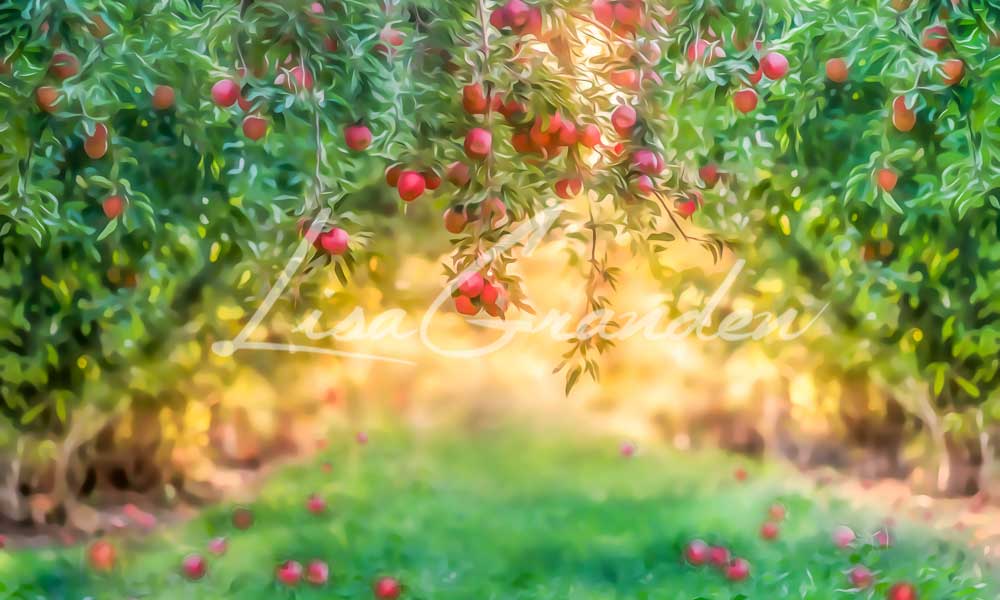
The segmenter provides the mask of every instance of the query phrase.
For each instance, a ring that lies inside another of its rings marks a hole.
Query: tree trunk
[[[950,432],[945,434],[945,443],[947,454],[948,471],[943,493],[949,496],[971,496],[977,494],[981,488],[981,480],[984,458],[980,440],[974,436],[961,436]]]
[[[904,475],[900,454],[907,420],[904,409],[894,397],[875,390],[866,375],[848,374],[842,380],[842,393],[839,408],[840,416],[847,432],[847,439],[865,452],[859,468],[863,477],[900,477]]]

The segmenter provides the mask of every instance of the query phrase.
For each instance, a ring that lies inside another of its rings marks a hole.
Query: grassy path
[[[874,516],[847,514],[838,505],[823,506],[791,490],[780,471],[749,468],[749,477],[742,483],[732,478],[737,462],[720,456],[682,455],[663,450],[646,451],[628,460],[619,455],[615,442],[565,438],[545,439],[495,434],[478,439],[419,439],[408,436],[374,437],[369,445],[335,444],[315,463],[289,468],[270,481],[252,509],[256,523],[245,531],[232,528],[232,506],[215,507],[191,523],[136,540],[110,538],[119,555],[112,573],[97,573],[87,565],[85,548],[0,552],[0,598],[189,599],[372,598],[372,581],[381,574],[396,577],[406,586],[402,598],[432,600],[631,600],[884,598],[890,583],[904,579],[917,585],[921,599],[997,599],[1000,595],[996,573],[981,572],[968,553],[918,528],[896,527],[890,549],[874,548],[871,534],[880,525]],[[714,567],[692,567],[681,560],[684,545],[694,537],[725,546],[752,563],[749,580],[732,584]],[[318,588],[303,582],[293,589],[275,583],[275,566],[289,558],[305,563],[320,558],[330,565],[330,582]],[[766,542],[757,533],[774,501],[788,509],[777,540]],[[845,573],[857,562],[876,572],[876,587],[864,592],[853,591]],[[191,552],[205,555],[208,573],[197,582],[181,576],[181,560]],[[835,547],[830,534],[841,522],[852,526],[860,537],[849,550]],[[326,500],[327,510],[319,516],[308,512],[305,502],[312,492]],[[227,553],[216,557],[206,550],[209,539],[226,536]]]

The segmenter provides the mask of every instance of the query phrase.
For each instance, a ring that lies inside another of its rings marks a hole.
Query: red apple
[[[619,448],[619,453],[622,457],[626,458],[630,458],[634,456],[636,452],[636,446],[631,442],[623,442]]]
[[[856,536],[853,530],[849,527],[841,525],[834,529],[832,536],[833,541],[838,548],[847,548],[855,541]]]
[[[849,69],[845,60],[841,58],[831,58],[826,63],[826,75],[829,80],[836,83],[842,83],[848,80],[849,74]]]
[[[631,131],[637,121],[637,114],[634,108],[628,105],[619,105],[613,112],[611,116],[612,124],[616,131],[623,136],[627,136]]]
[[[267,120],[259,116],[253,115],[249,115],[244,118],[242,125],[242,129],[245,136],[252,141],[256,141],[262,138],[266,135],[268,128],[268,124]]]
[[[942,52],[947,46],[950,39],[949,32],[946,26],[939,24],[928,27],[923,31],[922,38],[922,43],[924,47],[938,53]]]
[[[469,158],[476,160],[480,160],[484,159],[490,154],[492,142],[492,135],[488,130],[481,128],[473,128],[467,135],[465,140],[464,147],[466,153]]]
[[[106,126],[101,123],[96,123],[93,135],[87,137],[84,144],[85,153],[92,159],[98,159],[104,156],[108,149],[108,131]]]
[[[213,100],[218,106],[227,108],[235,104],[239,96],[240,90],[238,85],[230,79],[223,79],[215,83],[212,88],[211,93]]]
[[[445,176],[449,182],[458,187],[463,187],[470,181],[470,168],[464,163],[456,161],[449,166]]]
[[[152,105],[154,109],[162,111],[167,110],[173,106],[175,101],[175,91],[171,86],[165,85],[157,85],[154,89],[152,100]]]
[[[403,171],[402,165],[395,165],[388,168],[385,173],[385,180],[388,185],[392,187],[397,187],[400,176]]]
[[[730,562],[730,553],[725,547],[717,546],[711,546],[708,551],[708,562],[714,566],[719,567],[724,567]]]
[[[94,571],[105,572],[109,572],[114,568],[116,553],[115,547],[109,542],[105,540],[97,540],[88,548],[88,562]]]
[[[858,565],[851,569],[848,576],[852,586],[857,589],[866,589],[872,585],[874,581],[874,576],[870,570],[864,566]]]
[[[459,210],[453,207],[446,210],[444,214],[444,224],[447,231],[453,234],[458,234],[463,231],[468,222],[468,218],[464,210]]]
[[[757,107],[758,101],[758,96],[755,90],[751,89],[743,89],[736,92],[733,96],[733,102],[736,109],[745,114],[751,112]]]
[[[217,537],[210,540],[207,547],[210,553],[217,555],[221,555],[225,554],[228,548],[228,543],[225,537]]]
[[[918,596],[916,588],[912,584],[901,582],[893,585],[888,591],[886,596],[887,600],[918,600]]]
[[[365,432],[361,431],[356,434],[355,438],[357,443],[361,445],[366,445],[369,441],[369,435]]]
[[[42,86],[36,89],[36,102],[40,109],[48,113],[52,113],[56,112],[58,104],[60,100],[59,92],[56,88],[49,86]]]
[[[480,83],[475,83],[463,87],[463,99],[462,101],[463,107],[468,114],[485,114],[488,107],[488,103],[482,87]]]
[[[459,282],[458,287],[458,291],[464,296],[471,298],[478,297],[483,290],[485,281],[481,274],[473,272],[463,276]]]
[[[439,188],[442,181],[440,177],[437,172],[432,169],[426,169],[423,173],[426,189],[431,190],[435,190]]]
[[[748,476],[747,470],[743,467],[737,467],[733,473],[734,478],[738,481],[742,482],[746,480]]]
[[[61,52],[54,53],[50,65],[50,71],[57,79],[64,80],[73,76],[79,72],[80,64],[79,60],[73,55],[67,52]]]
[[[426,182],[423,175],[415,171],[404,171],[400,174],[397,186],[399,195],[401,199],[407,202],[411,202],[423,194],[426,188]]]
[[[243,507],[239,507],[233,510],[231,519],[234,527],[240,530],[244,530],[248,529],[253,525],[254,519],[253,513],[250,509]]]
[[[764,523],[761,527],[760,532],[761,537],[765,540],[775,540],[778,536],[779,532],[779,528],[777,524],[769,521]]]
[[[655,185],[652,179],[647,175],[639,175],[635,180],[635,189],[642,194],[647,195],[655,191]]]
[[[600,130],[597,125],[591,124],[587,124],[583,129],[579,136],[579,142],[583,145],[589,148],[593,148],[601,143],[601,135]]]
[[[307,565],[305,575],[306,581],[313,585],[318,586],[326,584],[329,578],[329,568],[327,564],[320,560],[313,560]]]
[[[710,188],[715,186],[719,179],[719,175],[718,166],[713,163],[709,163],[699,168],[699,175],[706,187]]]
[[[325,500],[313,493],[307,500],[306,505],[308,511],[315,515],[323,514],[326,510],[327,506]]]
[[[883,527],[876,531],[874,535],[874,541],[876,545],[883,548],[887,548],[891,546],[892,541],[892,537],[888,528]]]
[[[750,574],[750,565],[748,561],[741,558],[737,558],[730,562],[725,569],[725,575],[728,580],[736,582],[746,580]]]
[[[760,82],[763,77],[763,72],[762,67],[758,66],[757,70],[749,75],[748,75],[747,79],[750,84],[755,86]]]
[[[463,315],[471,316],[478,313],[479,309],[472,301],[471,299],[465,296],[457,296],[454,300],[456,311]]]
[[[501,288],[489,282],[485,282],[482,291],[479,296],[482,303],[486,305],[495,305],[500,297],[501,293]]]
[[[115,219],[123,213],[125,205],[124,199],[118,195],[112,195],[105,199],[102,204],[102,208],[105,215],[108,219]]]
[[[649,175],[656,175],[660,173],[663,167],[663,160],[658,153],[648,149],[643,148],[635,151],[632,156],[632,162],[635,169],[642,173]]]
[[[332,255],[337,256],[345,254],[349,247],[349,235],[344,229],[337,227],[333,227],[330,231],[320,234],[318,241],[323,250]]]
[[[941,72],[945,83],[950,86],[957,85],[963,79],[965,70],[965,64],[961,59],[953,58],[943,62],[941,66]]]
[[[488,224],[489,226],[494,227],[505,219],[507,215],[507,210],[506,206],[500,198],[496,197],[490,197],[481,204],[483,222]]]
[[[182,572],[185,577],[191,581],[195,581],[203,578],[207,571],[207,564],[204,558],[198,554],[192,554],[185,557],[182,562]]]
[[[555,188],[556,192],[559,197],[565,199],[570,199],[579,194],[582,190],[582,180],[578,178],[569,178],[556,181]]]
[[[695,539],[688,543],[684,553],[686,560],[693,565],[698,566],[706,564],[709,560],[710,550],[709,546],[703,541],[699,539]]]
[[[368,127],[363,124],[359,123],[348,126],[344,130],[344,136],[346,144],[350,150],[359,152],[368,148],[372,142],[372,134]]]
[[[373,591],[376,598],[380,600],[394,600],[400,597],[402,589],[400,584],[396,579],[389,577],[380,577],[375,583],[373,587]]]
[[[293,560],[288,560],[280,565],[276,570],[276,577],[280,583],[290,587],[296,586],[302,578],[303,572],[303,568],[301,564]]]
[[[765,76],[772,80],[776,80],[780,79],[786,75],[788,71],[789,65],[787,58],[782,54],[777,52],[770,52],[761,59],[761,68]]]
[[[890,169],[886,168],[881,168],[877,173],[877,181],[880,188],[887,192],[892,192],[896,186],[898,179],[898,175]]]

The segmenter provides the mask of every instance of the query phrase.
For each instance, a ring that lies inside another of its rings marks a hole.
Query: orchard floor
[[[917,584],[921,600],[994,599],[1000,597],[997,573],[976,562],[970,551],[917,525],[895,523],[891,548],[874,548],[873,535],[885,517],[851,511],[845,502],[825,497],[779,467],[763,467],[715,454],[680,454],[663,449],[641,450],[631,458],[621,457],[615,440],[498,432],[460,439],[398,434],[373,435],[367,446],[335,441],[315,462],[287,468],[274,476],[251,506],[256,522],[246,531],[231,526],[232,504],[211,508],[193,521],[138,538],[110,538],[118,549],[118,561],[112,574],[97,574],[86,566],[86,548],[10,550],[0,552],[0,598],[193,599],[371,598],[371,581],[382,574],[398,577],[406,587],[402,598],[417,600],[631,600],[883,598],[891,582],[905,580]],[[727,546],[752,563],[750,580],[731,584],[714,568],[689,566],[681,560],[683,546],[692,537]],[[274,567],[288,558],[305,563],[318,557],[330,564],[331,580],[323,589],[303,584],[293,590],[275,584]],[[774,501],[788,508],[778,541],[764,542],[757,533]],[[180,560],[189,553],[205,554],[209,572],[201,581],[189,582],[180,575]],[[877,572],[875,589],[853,592],[844,573],[858,562]],[[852,526],[860,538],[849,550],[837,549],[830,532],[841,523]],[[327,512],[318,516],[306,510],[306,499],[313,492],[327,500]],[[225,556],[208,554],[207,541],[221,535],[229,541]],[[746,467],[746,481],[736,481],[733,470]]]

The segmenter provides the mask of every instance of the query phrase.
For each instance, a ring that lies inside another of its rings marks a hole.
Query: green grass
[[[749,481],[737,484],[731,474],[739,459],[647,449],[632,459],[620,458],[615,441],[499,434],[470,438],[375,437],[367,447],[337,442],[313,464],[291,467],[272,478],[253,507],[257,523],[247,531],[232,530],[229,506],[216,506],[188,524],[135,540],[115,539],[121,560],[112,575],[94,574],[85,565],[84,548],[14,551],[0,553],[1,597],[207,599],[371,599],[370,582],[381,573],[399,577],[406,587],[404,598],[430,600],[630,600],[883,598],[891,581],[908,580],[918,585],[921,599],[999,598],[995,574],[980,570],[969,553],[917,527],[898,526],[894,547],[882,550],[860,542],[851,550],[834,549],[829,533],[838,523],[850,524],[863,538],[880,523],[875,515],[848,514],[841,505],[798,494],[783,470],[749,465]],[[690,567],[680,560],[683,544],[694,537],[725,544],[752,563],[752,577],[746,582],[731,585],[715,569]],[[320,557],[331,565],[331,582],[320,590],[304,584],[292,591],[274,583],[274,567],[286,558],[305,562]],[[756,534],[773,501],[783,502],[789,511],[779,541],[767,543]],[[872,592],[851,592],[844,573],[857,561],[878,572],[879,583]],[[199,582],[184,581],[179,572],[181,558],[192,551],[209,555],[209,574]],[[318,517],[307,513],[304,500],[314,491],[328,500],[328,514]],[[208,539],[221,535],[229,537],[229,552],[214,558],[204,550]],[[334,464],[329,474],[319,467],[324,460]]]

